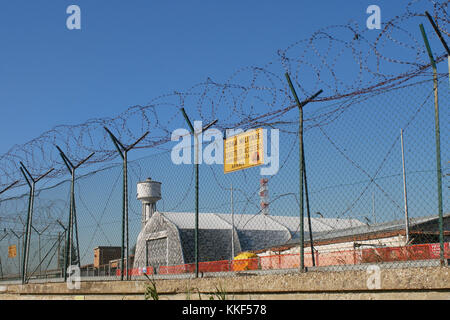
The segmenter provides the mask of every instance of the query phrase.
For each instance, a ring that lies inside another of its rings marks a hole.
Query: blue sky
[[[2,2],[0,14],[0,37],[2,45],[0,52],[0,136],[0,154],[5,153],[12,145],[26,143],[57,124],[78,124],[92,118],[113,116],[136,104],[146,104],[153,98],[165,93],[188,88],[209,76],[218,82],[226,79],[238,68],[249,65],[262,65],[272,59],[277,49],[283,48],[300,39],[306,38],[319,28],[329,25],[345,23],[352,19],[364,26],[367,16],[366,7],[376,2],[382,9],[382,18],[403,11],[404,1],[252,1],[135,1],[131,3],[122,1],[19,1]],[[82,30],[67,30],[66,25],[66,7],[71,4],[79,5],[82,12]]]
[[[367,17],[366,8],[373,3],[381,7],[382,22],[404,12],[406,1],[267,1],[149,1],[89,0],[58,1],[48,0],[32,1],[16,0],[0,4],[0,155],[6,153],[13,145],[26,143],[52,127],[62,124],[80,124],[91,118],[114,117],[134,105],[144,105],[163,94],[186,90],[209,77],[218,82],[224,82],[238,69],[247,66],[262,66],[276,57],[276,52],[324,27],[345,24],[351,20],[364,30]],[[382,187],[398,204],[402,204],[401,166],[398,140],[400,127],[406,125],[429,90],[423,89],[412,92],[403,91],[394,97],[383,97],[359,105],[359,109],[345,114],[339,123],[324,128],[350,156],[373,176],[394,141],[395,149],[379,176],[394,176]],[[328,216],[338,216],[357,198],[369,179],[338,154],[319,131],[310,130],[305,136],[310,185],[312,209]],[[434,169],[434,151],[433,110],[431,103],[406,133],[408,170],[420,172]],[[99,217],[103,211],[113,215],[116,223],[110,233],[116,244],[120,240],[115,231],[120,223],[120,188],[116,185],[114,203],[106,203],[110,189],[121,173],[114,171],[103,180],[87,179],[81,195],[94,204],[92,216]],[[180,185],[186,187],[190,181],[192,168],[173,168],[147,160],[143,161],[154,173],[152,177],[163,182],[164,208],[169,209],[183,196],[178,192]],[[411,174],[410,183],[411,201],[411,215],[416,216],[433,213],[435,209],[434,171]],[[354,213],[357,218],[370,214],[372,194],[376,194],[376,207],[384,220],[399,217],[401,210],[372,185],[355,206]],[[228,211],[229,193],[217,187],[207,168],[202,168],[203,194],[201,205],[205,208],[219,207],[218,211]],[[298,186],[297,146],[293,147],[294,158],[270,184],[271,196],[288,191],[296,194]],[[259,168],[253,168],[245,173],[222,176],[224,186],[232,182],[250,193],[258,189]],[[443,164],[448,161],[448,124],[444,120],[448,112],[448,88],[442,99],[441,124]],[[75,3],[81,7],[82,30],[67,30],[66,25],[66,7]],[[131,196],[133,237],[139,230],[139,205],[134,198],[135,182],[143,177],[132,171]],[[273,204],[273,211],[289,209],[291,214],[297,214],[295,198],[291,197]],[[337,66],[344,80],[354,75],[352,61],[343,60]],[[443,48],[435,38],[427,21],[423,21],[435,53],[443,53]],[[281,161],[286,158],[295,140],[291,135],[281,146]],[[353,183],[367,181],[351,189],[337,188],[321,193],[323,189],[343,183]],[[308,118],[317,110],[326,110],[328,105],[317,104],[304,112]],[[94,222],[80,203],[81,224]],[[175,209],[193,210],[193,192],[183,206]],[[421,40],[417,24],[406,30]],[[375,107],[393,108],[394,112],[377,114]],[[109,185],[94,195],[91,191],[105,181]],[[130,158],[142,158],[147,153],[135,151]],[[378,31],[366,34],[368,40],[376,40]],[[313,88],[312,78],[305,77],[305,86]],[[297,120],[297,111],[292,110],[287,116]],[[58,196],[65,198],[67,189],[60,188]],[[395,56],[395,50],[387,45],[386,52]],[[428,4],[422,8],[419,3],[419,11],[432,10]],[[244,199],[236,192],[236,206]],[[446,64],[440,64],[440,72],[446,72]],[[388,72],[397,73],[402,66],[398,66]],[[324,95],[331,96],[330,89],[326,87]],[[221,174],[222,168],[217,166],[212,169]],[[444,182],[444,201],[448,191]],[[108,244],[102,239],[94,244]],[[425,53],[420,61],[428,62]],[[187,107],[187,112],[192,115],[195,111]],[[246,213],[255,211],[252,206]]]

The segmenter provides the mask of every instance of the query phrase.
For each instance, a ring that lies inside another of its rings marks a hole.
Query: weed
[[[215,297],[219,300],[226,300],[227,298],[227,293],[225,289],[220,285],[218,286],[220,287],[215,286],[216,290],[216,292],[208,298],[210,299],[208,300],[214,300],[214,296]]]
[[[144,296],[145,300],[149,300],[150,298],[154,300],[159,300],[159,295],[157,291],[156,284],[155,280],[150,278],[145,274],[144,274],[150,282],[150,284],[146,283],[146,287],[145,294]]]

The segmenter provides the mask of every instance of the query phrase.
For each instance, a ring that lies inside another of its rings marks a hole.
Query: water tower
[[[161,182],[154,181],[149,178],[148,177],[145,181],[137,183],[137,199],[142,202],[142,229],[147,222],[152,216],[156,209],[156,202],[161,199]]]

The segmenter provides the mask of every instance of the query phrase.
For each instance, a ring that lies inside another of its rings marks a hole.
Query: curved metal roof
[[[288,231],[292,234],[299,233],[299,218],[297,217],[268,215],[258,214],[253,215],[249,214],[234,214],[234,227],[239,230],[261,230],[284,231]],[[339,229],[345,229],[353,227],[364,226],[361,221],[354,219],[318,218],[311,218],[312,232],[321,232]],[[199,229],[230,229],[232,226],[232,215],[225,213],[199,213]],[[191,229],[195,228],[195,214],[192,212],[158,212],[180,229]],[[304,228],[305,232],[309,232],[308,221],[306,217],[304,220]]]

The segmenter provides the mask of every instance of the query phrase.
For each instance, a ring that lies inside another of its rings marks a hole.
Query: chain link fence
[[[0,281],[66,281],[68,266],[77,266],[82,279],[139,279],[146,275],[162,277],[212,275],[254,272],[361,269],[369,265],[409,266],[438,265],[450,258],[449,163],[449,78],[446,54],[436,53],[438,87],[435,91],[429,60],[417,25],[426,21],[423,8],[428,8],[444,38],[448,38],[448,1],[440,3],[422,0],[406,4],[404,13],[389,20],[374,38],[371,31],[352,22],[345,25],[326,27],[278,52],[276,58],[263,67],[245,67],[236,71],[222,84],[209,79],[182,92],[174,92],[155,98],[148,105],[131,107],[114,118],[94,119],[80,125],[56,127],[25,144],[13,146],[0,160]],[[263,128],[264,164],[224,174],[224,137],[231,138],[230,129],[253,130]],[[283,73],[289,73],[302,98],[320,89],[323,94],[306,101],[301,122],[297,103]],[[88,159],[76,172],[73,190],[61,149],[74,159]],[[49,173],[36,184],[33,198],[23,179],[25,164],[34,175]],[[212,127],[198,135],[200,155],[198,165],[194,163],[195,150],[193,130],[212,123]],[[435,108],[440,110],[440,138],[437,133]],[[134,148],[121,144],[135,140]],[[440,41],[434,36],[433,48]],[[190,116],[192,128],[186,122]],[[13,187],[4,191],[14,180]]]
[[[367,264],[382,263],[419,265],[425,261],[438,261],[440,256],[434,117],[434,91],[431,81],[421,81],[378,94],[369,94],[336,102],[313,103],[305,107],[305,126],[304,143],[307,184],[304,219],[304,267],[318,267],[351,268]],[[221,164],[199,164],[198,272],[216,274],[254,270],[300,269],[299,151],[296,114],[293,109],[290,116],[293,122],[267,128],[266,157],[279,157],[277,173],[272,175],[261,175],[261,166],[225,174]],[[145,273],[164,275],[190,274],[196,272],[195,227],[195,164],[174,164],[171,158],[173,150],[169,148],[128,162],[129,248],[129,278],[138,277]],[[75,218],[72,254],[72,263],[81,266],[81,277],[103,277],[121,279],[123,168],[119,163],[75,179]],[[63,277],[67,246],[67,232],[70,202],[70,181],[66,180],[52,187],[38,189],[35,196],[27,279],[59,279]],[[4,281],[21,279],[24,241],[29,195],[25,193],[21,196],[0,199],[0,212],[3,238],[0,243],[1,276]],[[450,259],[448,248],[450,227],[448,169],[450,128],[447,120],[441,123],[444,228],[445,258]],[[149,217],[143,218],[142,202],[137,199],[137,184],[148,178],[161,183],[161,198]],[[439,83],[439,99],[444,119],[448,117],[448,78],[441,77]],[[338,106],[341,111],[324,123],[322,117]],[[134,152],[141,155],[153,150],[143,149]],[[204,154],[210,143],[204,142],[202,149]]]

